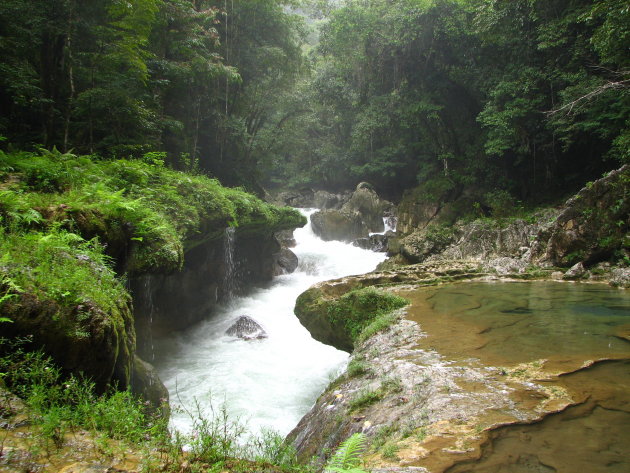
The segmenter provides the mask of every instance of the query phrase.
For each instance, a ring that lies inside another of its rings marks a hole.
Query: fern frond
[[[367,437],[361,433],[355,433],[343,442],[328,462],[325,471],[330,472],[342,473],[355,470],[361,462],[361,455],[365,448]]]

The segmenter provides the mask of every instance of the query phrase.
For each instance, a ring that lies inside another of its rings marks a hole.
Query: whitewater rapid
[[[193,412],[197,403],[206,412],[224,405],[231,419],[237,419],[244,424],[250,433],[256,435],[263,429],[271,429],[285,436],[310,409],[321,392],[346,366],[348,354],[314,340],[293,313],[296,298],[313,284],[325,280],[372,271],[385,258],[385,254],[372,252],[342,242],[324,242],[313,234],[309,217],[315,210],[301,210],[309,219],[309,224],[293,233],[298,244],[292,249],[299,259],[298,269],[292,274],[276,277],[268,287],[255,290],[247,296],[235,298],[207,321],[201,323],[184,332],[156,341],[156,367],[161,378],[169,391],[173,412],[171,421],[172,427],[188,434],[192,426],[191,416],[185,411]],[[269,337],[265,339],[246,341],[227,336],[224,331],[241,315],[248,315],[262,325]]]

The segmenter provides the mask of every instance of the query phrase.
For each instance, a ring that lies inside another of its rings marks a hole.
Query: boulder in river
[[[381,232],[385,231],[383,220],[384,215],[393,216],[394,204],[380,198],[368,183],[360,183],[348,201],[339,209],[330,209],[317,212],[310,217],[314,233],[325,241],[336,240],[349,242],[361,238],[367,238],[371,232]]]
[[[267,334],[260,324],[250,317],[246,315],[242,315],[229,327],[225,333],[230,336],[234,336],[246,340],[258,339],[267,337]]]
[[[366,237],[369,232],[367,228],[364,224],[359,214],[336,210],[324,210],[314,213],[311,217],[311,223],[314,233],[318,235],[322,240],[327,241],[335,240],[344,241],[351,241],[358,238]]]
[[[274,275],[278,275],[287,274],[293,273],[297,268],[299,263],[298,258],[290,249],[286,248],[282,248],[278,254],[274,256],[276,257]]]

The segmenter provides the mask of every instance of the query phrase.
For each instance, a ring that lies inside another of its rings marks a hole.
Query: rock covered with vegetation
[[[391,311],[406,305],[406,300],[383,291],[378,291],[372,288],[350,290],[339,297],[335,297],[335,284],[322,283],[312,287],[300,295],[296,301],[295,312],[299,320],[309,331],[315,339],[345,351],[351,352],[356,343],[369,337],[392,323]]]
[[[42,150],[38,153],[0,153],[0,225],[2,253],[1,272],[2,316],[11,320],[4,324],[3,333],[13,336],[32,335],[36,345],[42,347],[68,372],[81,373],[92,378],[101,390],[115,382],[122,390],[130,385],[134,369],[136,334],[131,307],[131,295],[125,287],[124,277],[134,279],[150,274],[174,277],[186,266],[187,253],[206,246],[222,248],[225,228],[233,228],[245,238],[258,240],[263,247],[266,241],[275,242],[272,232],[304,225],[304,218],[295,210],[276,208],[241,190],[224,188],[215,180],[199,175],[187,175],[164,167],[160,153],[148,153],[143,160],[106,160]],[[264,263],[274,259],[270,253]]]
[[[0,243],[2,257],[0,289],[2,295],[2,316],[9,319],[2,327],[2,337],[18,337],[31,336],[36,346],[43,347],[67,372],[82,373],[94,381],[100,391],[115,381],[122,390],[130,386],[136,341],[130,296],[111,267],[110,260],[104,253],[103,248],[96,240],[85,240],[77,234],[62,230],[14,233],[3,226]]]
[[[630,248],[628,233],[630,228],[628,187],[629,167],[625,166],[587,185],[560,207],[539,210],[526,214],[513,209],[517,216],[505,216],[472,220],[462,219],[451,225],[443,223],[430,223],[389,242],[390,255],[398,255],[399,262],[411,263],[468,259],[482,262],[486,268],[503,274],[514,273],[524,274],[529,270],[541,267],[555,267],[564,271],[579,263],[585,268],[577,278],[587,278],[592,275],[598,276],[605,272],[612,279],[611,267],[617,265],[622,269],[628,265]]]
[[[610,173],[604,177],[588,184],[565,203],[561,212],[551,227],[540,232],[537,239],[532,259],[544,263],[560,266],[574,265],[580,262],[588,266],[607,260],[630,262],[630,164]]]

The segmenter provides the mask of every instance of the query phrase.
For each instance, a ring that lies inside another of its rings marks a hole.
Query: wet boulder
[[[317,212],[311,216],[313,231],[321,238],[326,241],[335,240],[350,242],[362,238],[367,238],[370,233],[384,232],[385,228],[383,220],[385,216],[393,216],[394,208],[393,204],[379,197],[370,184],[362,182],[357,187],[347,202],[339,209],[330,209]]]
[[[298,258],[290,249],[286,248],[282,248],[276,256],[275,267],[274,275],[278,275],[287,274],[293,273],[297,268],[299,263]]]
[[[260,324],[250,317],[246,315],[242,315],[229,327],[225,333],[230,336],[232,336],[246,340],[250,340],[263,338],[267,338],[267,334]]]
[[[325,241],[337,240],[342,241],[352,241],[356,239],[366,237],[369,231],[362,220],[360,214],[338,210],[324,210],[314,213],[311,217],[311,222],[314,233]]]
[[[377,252],[383,252],[387,251],[388,241],[390,235],[394,235],[394,232],[388,232],[388,234],[373,234],[365,238],[360,238],[354,241],[353,245],[361,248]]]
[[[384,216],[393,214],[394,205],[390,202],[380,198],[373,188],[369,183],[363,182],[357,185],[356,189],[348,201],[342,206],[341,210],[347,213],[359,215],[365,227],[371,232],[384,232],[384,224],[383,220]]]

